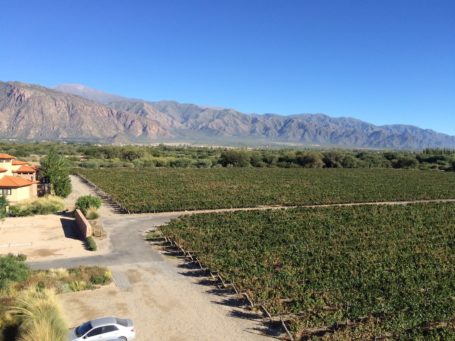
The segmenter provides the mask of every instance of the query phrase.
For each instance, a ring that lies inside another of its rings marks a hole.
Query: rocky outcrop
[[[20,83],[0,83],[0,138],[35,139],[99,140],[108,141],[122,132],[133,140],[145,140],[168,136],[167,130],[160,126],[158,122],[145,119],[134,113],[115,109],[81,97],[63,93],[39,86]]]

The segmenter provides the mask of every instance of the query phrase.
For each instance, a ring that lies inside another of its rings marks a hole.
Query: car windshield
[[[90,322],[87,322],[83,324],[76,328],[76,335],[79,337],[83,335],[88,332],[88,331],[92,329],[92,326]]]

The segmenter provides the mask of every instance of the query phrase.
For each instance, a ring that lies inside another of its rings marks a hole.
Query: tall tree
[[[0,220],[1,220],[6,217],[7,213],[7,209],[8,203],[7,198],[6,200],[5,196],[0,196]]]
[[[72,189],[70,180],[69,175],[69,167],[67,161],[63,156],[58,154],[54,149],[51,149],[47,157],[43,158],[41,161],[41,165],[40,170],[41,176],[45,179],[51,184],[53,192],[57,195],[61,197],[66,197],[70,194]]]

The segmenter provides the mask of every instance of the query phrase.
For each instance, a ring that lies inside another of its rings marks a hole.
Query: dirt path
[[[72,191],[70,195],[64,200],[65,205],[68,210],[73,210],[75,206],[76,201],[80,196],[87,195],[96,195],[93,190],[82,181],[78,176],[70,175],[71,182],[72,186]],[[106,218],[114,215],[114,212],[107,206],[103,202],[103,204],[99,211],[102,216]]]
[[[166,217],[168,216],[177,217],[185,215],[199,214],[218,213],[246,211],[258,211],[282,209],[305,208],[319,208],[342,207],[367,206],[393,206],[406,205],[430,203],[455,203],[455,199],[429,199],[427,200],[397,201],[369,202],[360,202],[325,204],[297,205],[290,206],[274,205],[264,205],[255,207],[237,208],[214,209],[198,210],[177,211],[173,211],[154,213],[143,213],[125,214],[126,216],[135,217],[143,217],[147,216],[152,217]]]
[[[143,240],[146,231],[166,223],[180,214],[171,214],[154,216],[146,215],[125,215],[115,214],[108,206],[103,205],[100,211],[104,227],[111,244],[111,251],[108,255],[82,258],[64,259],[46,262],[29,262],[32,268],[46,268],[73,267],[81,265],[100,265],[107,266],[112,270],[114,277],[114,284],[97,290],[65,294],[60,296],[66,314],[72,327],[92,318],[109,315],[132,318],[135,323],[138,341],[162,340],[271,340],[269,336],[264,335],[264,326],[259,320],[259,316],[244,311],[237,306],[237,300],[225,292],[219,291],[212,285],[196,275],[192,269],[187,269],[184,263],[173,257],[164,256],[158,248],[151,246]],[[72,177],[73,193],[65,202],[70,207],[80,195],[94,194],[90,188],[77,177]]]
[[[34,263],[29,264],[34,268],[71,267],[82,265],[102,265],[110,267],[114,273],[115,285],[94,291],[66,294],[61,296],[65,310],[72,325],[80,323],[90,318],[105,315],[118,315],[132,318],[136,323],[139,340],[265,340],[271,338],[260,334],[265,326],[257,321],[257,316],[236,307],[236,300],[219,291],[197,275],[176,259],[164,256],[157,248],[153,248],[144,241],[146,231],[166,223],[170,220],[182,215],[191,214],[256,210],[283,209],[291,207],[275,206],[159,213],[153,214],[117,214],[104,204],[100,210],[105,230],[109,237],[112,251],[108,255]],[[455,198],[442,200],[426,200],[391,202],[376,202],[318,205],[307,205],[299,207],[326,207],[372,205],[403,205],[419,203],[455,202]],[[67,205],[73,205],[79,195],[93,194],[92,189],[78,178],[73,176],[72,181],[74,193],[67,199]]]

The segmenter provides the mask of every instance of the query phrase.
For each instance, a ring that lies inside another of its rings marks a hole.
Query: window
[[[103,333],[103,327],[99,327],[99,328],[94,329],[87,334],[88,337],[99,335]]]
[[[0,193],[2,196],[7,196],[12,194],[12,189],[2,189],[1,188]]]
[[[86,333],[93,328],[90,322],[87,322],[76,328],[76,334],[79,338],[80,337]]]
[[[109,326],[104,326],[103,329],[103,333],[113,332],[118,330],[118,328],[116,326],[112,325],[107,325]]]

